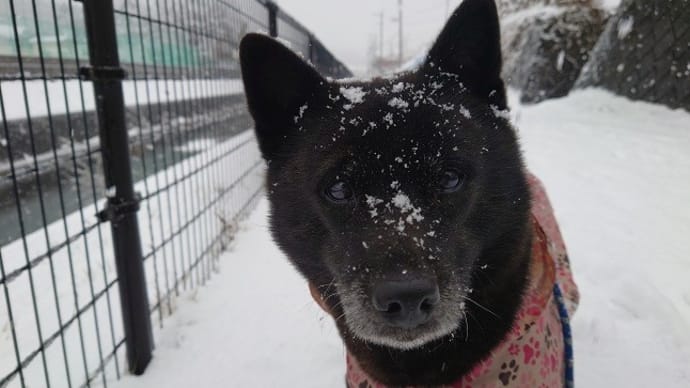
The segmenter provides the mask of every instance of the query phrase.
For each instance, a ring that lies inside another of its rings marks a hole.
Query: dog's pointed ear
[[[465,86],[478,97],[487,99],[489,103],[503,109],[507,108],[505,88],[500,74],[502,65],[499,22],[497,9],[494,0],[464,0],[460,6],[455,10],[427,55],[423,68],[429,73],[446,72],[458,75]]]
[[[277,154],[296,124],[294,119],[304,113],[305,108],[318,92],[326,90],[326,81],[314,68],[289,49],[271,37],[259,34],[252,33],[245,36],[240,43],[240,61],[245,91],[250,112],[254,119],[257,137],[261,151],[265,159],[270,160]]]

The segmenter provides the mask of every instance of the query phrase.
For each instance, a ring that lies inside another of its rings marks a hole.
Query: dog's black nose
[[[404,328],[414,328],[426,322],[429,318],[433,309],[438,303],[440,299],[439,290],[437,284],[431,280],[419,279],[414,279],[410,280],[383,281],[376,284],[373,290],[373,304],[375,309],[393,326]]]

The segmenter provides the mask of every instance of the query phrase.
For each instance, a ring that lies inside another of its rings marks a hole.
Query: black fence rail
[[[59,387],[106,386],[127,370],[142,374],[152,354],[152,323],[161,327],[182,293],[204,284],[217,268],[219,256],[231,240],[237,220],[253,208],[262,191],[263,167],[250,127],[252,122],[246,111],[239,70],[238,44],[246,32],[265,32],[281,38],[329,77],[349,77],[349,71],[303,26],[269,2],[253,0],[0,0],[0,281],[0,387]]]

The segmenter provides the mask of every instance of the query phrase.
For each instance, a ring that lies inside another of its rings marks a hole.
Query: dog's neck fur
[[[496,288],[483,288],[483,292],[478,292],[473,300],[482,306],[490,306],[490,311],[473,303],[468,303],[467,321],[461,323],[453,333],[419,348],[410,350],[401,350],[364,342],[354,336],[342,320],[336,320],[336,324],[350,354],[369,375],[377,381],[390,386],[437,386],[452,383],[470,371],[474,365],[489,355],[507,334],[512,325],[528,282],[528,275],[531,258],[531,229],[528,223],[512,242],[500,244],[500,248],[494,248],[483,253],[492,257],[503,257],[505,263],[515,263],[515,267],[501,268],[499,273],[494,276]],[[337,300],[332,302],[332,314],[336,317],[342,314]]]

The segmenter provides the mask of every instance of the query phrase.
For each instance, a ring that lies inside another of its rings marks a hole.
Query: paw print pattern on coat
[[[504,386],[508,386],[511,381],[515,381],[517,379],[517,375],[519,368],[519,366],[515,360],[512,360],[508,363],[503,363],[501,366],[501,372],[498,376],[499,380],[503,383]]]

